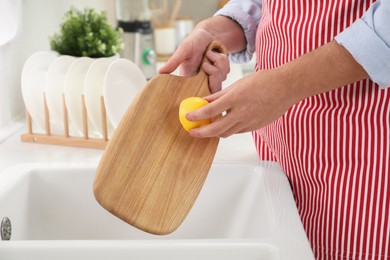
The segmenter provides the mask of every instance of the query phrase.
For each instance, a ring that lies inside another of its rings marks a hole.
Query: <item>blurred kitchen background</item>
[[[3,136],[10,132],[14,131],[13,127],[18,127],[15,122],[20,122],[24,116],[24,107],[20,87],[20,78],[23,65],[27,58],[35,52],[40,51],[50,50],[49,41],[49,36],[58,31],[64,13],[72,6],[78,9],[88,7],[106,11],[111,25],[118,26],[118,19],[125,23],[132,22],[131,17],[127,16],[124,7],[119,8],[120,5],[126,6],[140,4],[141,8],[145,8],[145,2],[150,7],[150,1],[146,0],[45,0],[0,0],[0,49],[0,143]],[[194,25],[201,20],[213,15],[226,1],[214,0],[182,0],[176,17],[190,19]],[[126,58],[135,59],[131,56],[134,52],[129,45],[134,45],[133,39],[125,39],[125,50],[122,54]],[[167,0],[167,8],[170,13],[174,11],[176,0]],[[152,76],[156,69],[149,70],[141,67],[148,79]],[[163,0],[155,0],[152,5],[155,9],[159,9],[163,4]],[[156,59],[159,57],[149,57],[141,47],[141,53],[147,58]],[[152,17],[147,13],[145,18],[149,23]],[[138,12],[153,12],[147,8]],[[142,30],[137,41],[142,40]],[[164,58],[159,61],[164,62]]]

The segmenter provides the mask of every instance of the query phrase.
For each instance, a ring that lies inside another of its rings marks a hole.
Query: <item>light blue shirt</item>
[[[373,81],[377,83],[380,87],[385,88],[390,86],[390,0],[379,0],[372,4],[363,16],[355,21],[352,25],[336,36],[335,40],[349,51],[359,64],[361,64]],[[232,62],[242,63],[250,60],[255,50],[255,42],[257,29],[261,16],[262,0],[231,0],[224,8],[218,11],[215,15],[223,15],[231,18],[240,24],[244,31],[247,42],[246,49],[241,52],[231,54],[230,58]]]

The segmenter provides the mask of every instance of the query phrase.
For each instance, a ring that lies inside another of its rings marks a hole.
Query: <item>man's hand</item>
[[[211,103],[187,114],[187,119],[193,121],[211,118],[224,113],[224,115],[208,125],[190,130],[190,134],[195,137],[211,137],[216,136],[227,137],[233,134],[256,130],[270,124],[281,116],[294,104],[308,97],[321,93],[367,78],[368,74],[344,47],[333,41],[278,68],[256,72],[239,80],[226,89],[205,98]]]

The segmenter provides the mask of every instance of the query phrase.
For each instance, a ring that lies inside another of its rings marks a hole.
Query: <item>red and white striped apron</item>
[[[390,259],[390,175],[390,89],[382,90],[370,80],[364,80],[326,93],[308,98],[295,105],[283,116],[270,125],[253,133],[260,159],[277,161],[281,164],[291,183],[301,219],[317,259]],[[263,16],[257,34],[257,70],[274,68],[315,49],[331,40],[365,12],[373,1],[365,0],[263,0]]]

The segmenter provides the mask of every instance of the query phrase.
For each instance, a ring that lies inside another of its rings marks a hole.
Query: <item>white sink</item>
[[[123,222],[100,207],[93,197],[92,186],[95,168],[87,166],[35,165],[15,165],[0,174],[0,220],[7,216],[12,224],[12,235],[10,241],[0,241],[0,259],[29,259],[33,260],[58,259],[92,259],[96,260],[105,259],[147,260],[158,259],[162,260],[197,259],[219,259],[224,260],[243,259],[247,260],[298,259],[314,259],[298,216],[287,179],[277,165],[271,163],[268,167],[245,164],[214,164],[199,197],[190,213],[178,230],[168,236],[158,236],[147,234]]]

